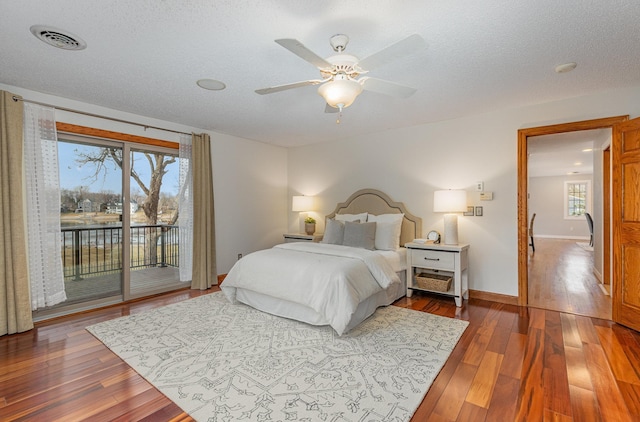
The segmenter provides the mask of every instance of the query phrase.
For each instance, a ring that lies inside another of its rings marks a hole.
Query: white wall
[[[218,275],[226,273],[236,261],[238,252],[244,254],[269,247],[281,241],[287,226],[287,149],[231,136],[106,108],[40,93],[0,83],[0,88],[28,99],[67,108],[184,132],[208,133],[211,137],[216,227],[216,254]],[[62,122],[177,142],[179,138],[178,134],[111,121],[57,110],[56,119]]]
[[[572,176],[567,175],[561,176],[533,177],[529,179],[529,199],[528,204],[529,216],[535,212],[536,216],[534,223],[534,236],[573,239],[589,239],[589,231],[585,216],[579,219],[564,219],[565,207],[565,181],[581,181],[588,180],[590,188],[587,203],[587,211],[594,216],[593,174],[584,174]]]
[[[517,262],[517,129],[628,114],[634,117],[640,115],[640,87],[492,112],[485,114],[356,137],[325,144],[293,148],[289,152],[289,195],[301,193],[317,196],[318,210],[316,214],[321,216],[332,211],[336,203],[343,201],[353,192],[362,188],[375,188],[384,191],[395,200],[404,202],[411,212],[423,218],[423,229],[425,233],[432,229],[442,231],[442,215],[432,212],[433,190],[445,188],[461,188],[469,190],[469,204],[484,206],[484,217],[459,217],[460,242],[470,242],[470,288],[514,296],[518,295]],[[485,181],[485,190],[494,192],[494,200],[480,202],[477,193],[471,190],[475,181]],[[289,230],[297,228],[297,214],[289,212]],[[348,124],[347,111],[341,124]],[[318,231],[324,230],[320,219]]]

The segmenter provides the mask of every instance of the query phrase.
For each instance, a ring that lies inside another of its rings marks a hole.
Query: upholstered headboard
[[[333,212],[324,218],[334,218],[336,214],[356,214],[366,212],[375,215],[397,213],[404,213],[400,239],[400,245],[402,246],[406,243],[420,237],[422,232],[422,222],[421,218],[414,215],[407,211],[403,203],[392,201],[390,197],[383,192],[373,189],[363,189],[354,193],[344,202],[338,204]]]

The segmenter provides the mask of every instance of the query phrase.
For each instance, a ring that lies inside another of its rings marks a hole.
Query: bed
[[[334,211],[325,218],[325,234],[322,243],[301,242],[286,243],[247,255],[237,262],[229,272],[221,286],[222,291],[232,303],[240,302],[265,312],[315,325],[331,325],[339,336],[349,331],[375,312],[376,307],[389,305],[406,294],[407,269],[405,248],[400,246],[421,236],[421,219],[411,214],[402,203],[393,201],[383,192],[372,189],[365,189],[354,193],[344,202],[338,204]],[[342,227],[343,232],[340,238],[338,230]],[[375,234],[372,241],[372,229]]]

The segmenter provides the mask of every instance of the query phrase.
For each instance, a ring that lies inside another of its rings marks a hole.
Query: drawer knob
[[[434,258],[424,257],[425,260],[434,261],[438,261],[441,259],[437,258]]]

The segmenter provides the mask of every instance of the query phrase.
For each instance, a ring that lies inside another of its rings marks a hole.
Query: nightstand
[[[323,235],[321,234],[308,235],[304,234],[284,234],[284,243],[299,242],[318,242],[322,239]]]
[[[463,298],[468,300],[468,254],[469,244],[450,245],[429,243],[415,243],[411,242],[404,245],[407,249],[407,297],[411,297],[414,290],[426,291],[455,298],[456,306],[461,307]],[[415,281],[415,275],[423,272],[429,274],[452,275],[451,286],[448,291],[439,291],[420,288]]]

